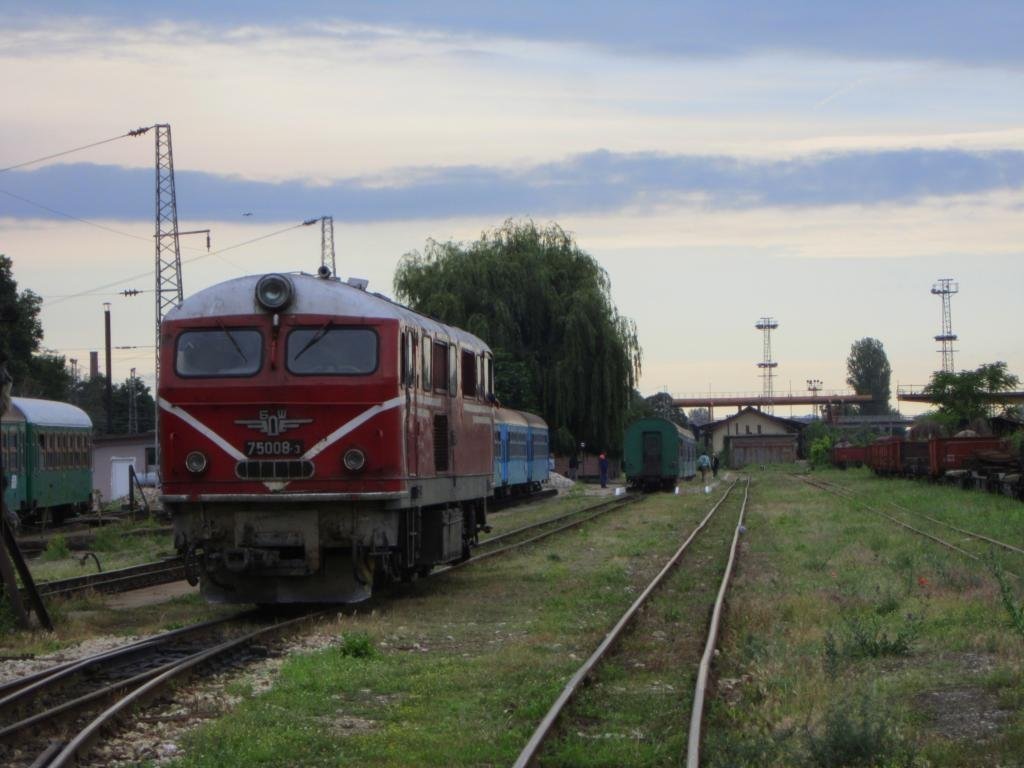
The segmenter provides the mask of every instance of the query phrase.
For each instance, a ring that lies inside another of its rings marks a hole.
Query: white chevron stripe
[[[399,406],[405,401],[405,397],[402,395],[380,404],[373,406],[349,421],[319,441],[304,454],[303,459],[310,460],[346,435],[378,414]]]
[[[158,402],[162,409],[178,417],[223,449],[231,457],[239,461],[246,460],[244,454],[207,426],[183,409],[170,403],[161,397]]]

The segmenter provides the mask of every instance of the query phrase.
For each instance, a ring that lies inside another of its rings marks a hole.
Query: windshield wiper
[[[222,322],[218,322],[218,325],[228,338],[242,359],[244,363],[248,362],[247,358],[237,341],[228,329]]]
[[[333,320],[328,320],[309,340],[299,351],[292,360],[297,360],[308,350],[322,339],[328,330],[333,324]]]

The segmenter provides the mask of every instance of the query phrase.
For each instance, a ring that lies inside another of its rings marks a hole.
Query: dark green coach
[[[692,432],[662,418],[646,418],[635,421],[626,428],[624,439],[624,468],[627,480],[632,487],[650,490],[661,488],[667,490],[673,489],[680,479],[691,479],[696,473],[696,442]]]
[[[0,443],[3,471],[8,480],[5,498],[6,505],[22,519],[57,522],[78,511],[88,509],[91,503],[92,487],[92,423],[85,411],[66,403],[29,398],[13,397],[11,408],[0,417]]]

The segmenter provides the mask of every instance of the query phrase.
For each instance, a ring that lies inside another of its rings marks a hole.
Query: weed
[[[45,550],[40,556],[41,560],[50,562],[67,558],[70,556],[70,550],[66,539],[63,534],[55,534],[49,541]]]
[[[6,598],[6,594],[0,593],[0,635],[6,635],[14,631],[16,627],[16,623],[14,611]]]
[[[848,617],[845,622],[847,637],[843,645],[843,654],[851,658],[876,658],[886,656],[904,656],[909,655],[912,643],[920,633],[923,622],[923,616],[908,613],[903,624],[892,637],[881,625],[878,619],[872,616],[867,617],[857,616]]]
[[[1002,567],[990,551],[988,560],[990,568],[999,585],[1001,600],[1009,618],[1011,626],[1024,641],[1024,603],[1018,605],[1016,596]]]
[[[558,553],[552,552],[547,555],[548,560],[554,562],[560,562],[562,559]]]
[[[839,659],[840,653],[834,636],[832,632],[828,631],[825,636],[823,654],[823,669],[828,678],[833,681],[837,678],[839,670]]]
[[[816,733],[808,727],[805,739],[810,764],[824,768],[837,768],[849,766],[913,766],[917,762],[912,747],[904,742],[892,725],[893,719],[883,706],[865,694],[855,708],[843,700],[833,703],[823,716],[821,732]]]
[[[884,616],[894,613],[899,609],[901,601],[895,595],[890,592],[885,595],[874,609],[876,614],[880,616]]]
[[[378,651],[369,636],[364,633],[351,633],[344,636],[340,648],[340,652],[342,656],[353,658],[373,658],[378,655]]]

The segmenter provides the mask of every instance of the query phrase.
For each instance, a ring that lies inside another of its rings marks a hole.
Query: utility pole
[[[108,435],[113,434],[112,384],[111,343],[111,317],[110,313],[111,305],[109,302],[104,302],[105,334],[105,350],[106,372],[105,398],[106,420],[106,431]]]
[[[136,368],[130,368],[129,389],[128,395],[129,401],[128,435],[135,435],[138,431],[138,421],[136,397]]]
[[[337,277],[334,242],[333,216],[322,216],[321,221],[321,269],[326,267],[330,269],[330,276]]]

